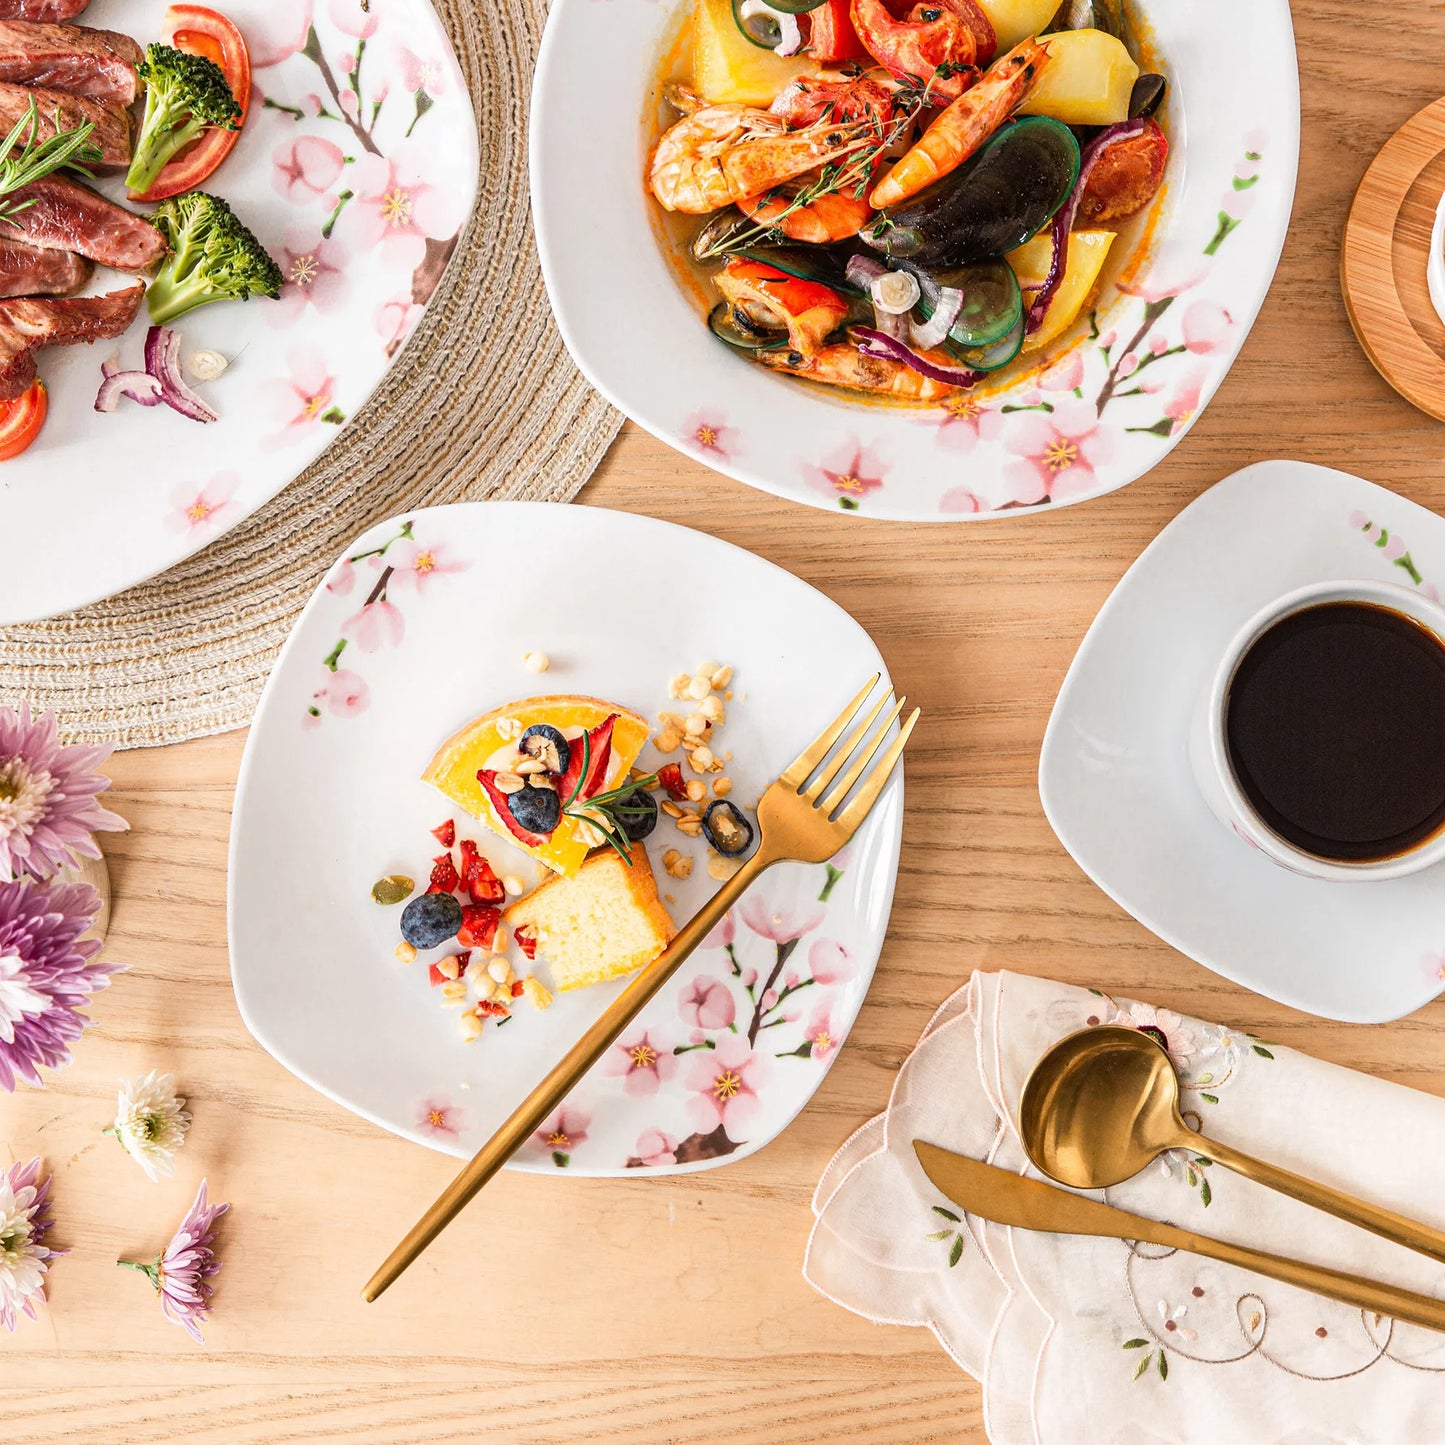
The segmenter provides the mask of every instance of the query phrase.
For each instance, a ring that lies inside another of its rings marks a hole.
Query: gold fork
[[[882,678],[878,673],[829,727],[803,751],[763,795],[757,807],[759,838],[757,850],[686,925],[657,959],[645,967],[476,1154],[381,1265],[362,1291],[365,1301],[376,1301],[539,1127],[751,885],[769,867],[783,861],[826,863],[850,841],[878,798],[899,759],[920,714],[915,707],[875,766],[874,761],[906,704],[901,698],[878,723],[892,696],[886,689],[848,738],[840,743]]]

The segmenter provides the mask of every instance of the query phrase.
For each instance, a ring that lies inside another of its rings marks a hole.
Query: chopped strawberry
[[[530,960],[535,960],[538,943],[536,936],[530,925],[523,925],[514,930],[514,939],[526,957]]]
[[[501,919],[500,910],[486,905],[462,905],[462,923],[456,939],[465,949],[480,948],[490,949],[495,938]]]
[[[576,801],[582,801],[593,796],[602,789],[609,771],[612,734],[618,715],[613,713],[604,722],[589,730],[585,748],[580,738],[571,743],[568,768],[557,785],[557,790],[564,804],[572,800],[576,789]],[[587,777],[582,779],[584,753],[587,761]]]
[[[525,846],[535,849],[543,848],[549,840],[548,836],[535,833],[522,827],[513,816],[507,803],[507,796],[498,789],[495,782],[496,771],[483,769],[478,771],[477,778],[492,805],[494,811],[507,830]]]
[[[456,891],[459,885],[458,873],[450,853],[446,853],[435,858],[427,893],[444,893]]]
[[[462,858],[461,884],[475,903],[500,903],[505,895],[505,891],[486,859],[482,857],[473,841],[464,839],[460,846]]]
[[[674,800],[686,800],[688,795],[680,764],[669,763],[658,770],[657,776],[659,781]]]
[[[449,849],[456,843],[456,828],[454,819],[448,819],[445,823],[432,830],[432,834],[442,846]]]
[[[457,979],[464,978],[472,953],[468,950],[450,956],[457,961],[458,968]],[[452,981],[446,974],[442,973],[437,964],[430,964],[429,969],[429,980],[433,987]]]
[[[516,979],[510,986],[512,998],[520,997],[524,991],[524,985],[522,980]]]
[[[502,1003],[490,1000],[485,1000],[478,1003],[474,1011],[477,1017],[483,1019],[490,1017],[505,1017],[510,1016],[510,1009]]]

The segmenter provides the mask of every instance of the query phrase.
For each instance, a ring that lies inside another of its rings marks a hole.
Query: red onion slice
[[[872,328],[864,326],[854,326],[851,333],[860,340],[859,349],[866,355],[889,358],[902,363],[923,375],[940,383],[960,387],[972,387],[984,374],[963,368],[944,366],[921,356],[906,344]]]
[[[962,290],[950,287],[938,287],[938,295],[932,314],[925,324],[910,323],[909,339],[913,347],[919,350],[928,350],[942,344],[962,309],[964,298]]]
[[[103,379],[93,407],[97,412],[110,413],[116,410],[122,397],[128,397],[144,407],[155,407],[162,400],[160,383],[147,372],[138,370],[121,370],[116,363],[108,361],[102,364]]]
[[[1026,321],[1026,334],[1033,334],[1041,327],[1056,292],[1066,272],[1068,240],[1076,213],[1092,171],[1102,154],[1118,141],[1140,134],[1146,125],[1143,117],[1114,124],[1104,129],[1087,144],[1082,153],[1078,177],[1070,196],[1054,217],[1051,226],[1052,249],[1049,270],[1029,309]]]
[[[887,273],[888,268],[879,262],[862,254],[855,254],[849,258],[845,271],[846,281],[866,294],[871,291],[872,282]]]
[[[179,357],[180,338],[177,332],[169,328],[153,326],[148,331],[145,346],[146,371],[159,383],[162,401],[180,414],[198,422],[212,422],[219,419],[219,414],[185,383],[181,371]]]

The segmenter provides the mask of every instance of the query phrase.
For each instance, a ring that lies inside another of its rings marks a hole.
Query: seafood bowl
[[[562,336],[580,369],[607,398],[655,436],[735,480],[808,505],[898,520],[951,521],[1011,515],[1083,501],[1121,487],[1153,468],[1183,436],[1224,378],[1263,302],[1283,245],[1293,199],[1299,144],[1298,77],[1288,0],[1222,0],[1206,8],[1161,0],[1129,7],[1130,22],[1169,84],[1159,117],[1171,145],[1162,188],[1150,211],[1125,224],[1093,299],[1051,345],[937,404],[905,406],[799,380],[756,364],[713,337],[678,241],[647,192],[649,155],[669,118],[661,88],[693,0],[556,0],[548,17],[533,90],[530,149],[533,212],[544,277]]]

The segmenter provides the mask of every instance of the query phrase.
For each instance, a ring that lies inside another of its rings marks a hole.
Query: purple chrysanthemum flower
[[[86,884],[36,883],[0,881],[0,1087],[12,1093],[17,1078],[42,1087],[38,1067],[57,1068],[71,1061],[70,1045],[90,1022],[79,1011],[122,965],[90,963],[101,943],[80,938],[100,908],[100,896]]]
[[[203,1178],[190,1210],[163,1253],[150,1265],[118,1260],[119,1265],[144,1273],[159,1292],[163,1311],[171,1321],[183,1327],[198,1342],[203,1342],[198,1324],[210,1313],[211,1279],[221,1268],[211,1247],[217,1220],[230,1208],[229,1204],[208,1205],[206,1182]]]
[[[48,878],[61,868],[74,866],[78,857],[97,858],[101,856],[91,835],[97,830],[125,830],[125,821],[99,804],[97,795],[109,788],[109,780],[94,770],[110,755],[111,747],[59,746],[55,713],[49,711],[33,720],[27,702],[21,701],[19,711],[0,705],[0,879],[29,875],[38,879]]]
[[[40,1180],[41,1161],[38,1156],[27,1164],[17,1162],[6,1171],[0,1171],[0,1323],[13,1333],[20,1313],[35,1319],[34,1301],[44,1300],[44,1283],[49,1260],[66,1252],[46,1247],[43,1241],[53,1223],[49,1214],[50,1177]]]

